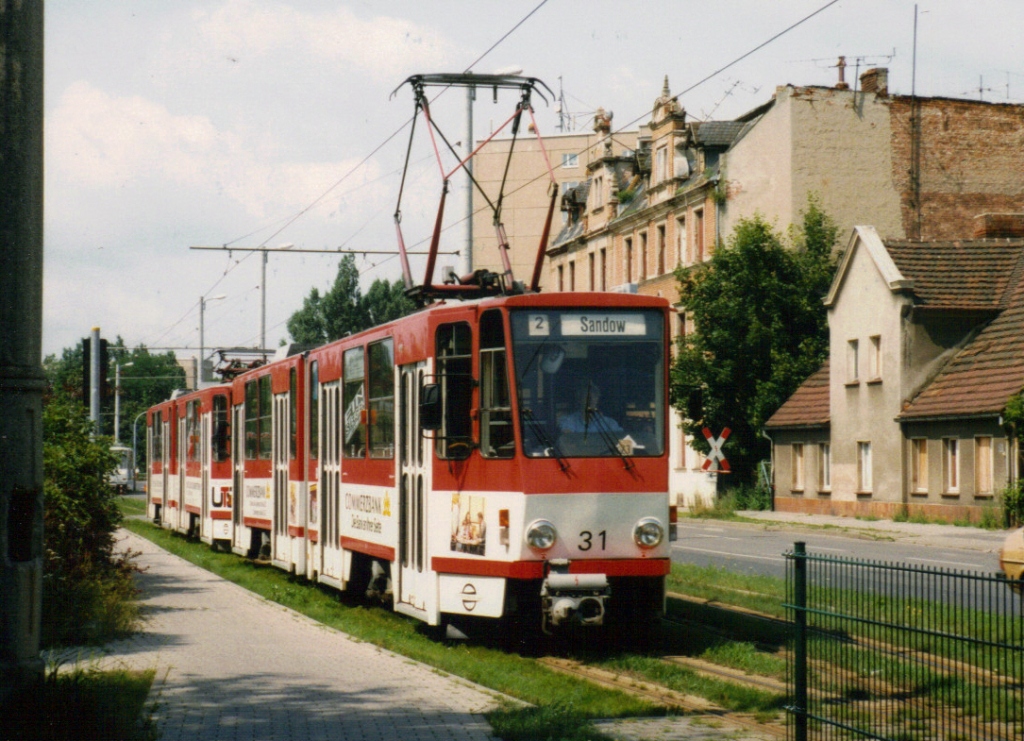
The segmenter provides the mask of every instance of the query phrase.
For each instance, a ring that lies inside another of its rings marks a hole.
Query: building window
[[[648,243],[647,232],[642,232],[640,235],[640,268],[639,272],[640,280],[647,280],[648,256]]]
[[[570,260],[569,265],[569,291],[575,291],[575,262]]]
[[[655,182],[658,183],[669,178],[667,165],[668,159],[668,149],[666,145],[658,148],[656,152],[655,173]]]
[[[560,265],[558,268],[558,291],[563,293],[564,289],[564,268]]]
[[[602,206],[604,202],[603,185],[603,176],[594,177],[592,193],[593,191],[593,208],[596,209]]]
[[[600,251],[600,290],[603,291],[607,290],[607,266],[606,251],[603,247]]]
[[[579,165],[579,158],[578,154],[562,154],[562,168],[577,168]]]
[[[911,490],[915,493],[927,493],[928,489],[928,443],[927,439],[921,438],[911,440],[911,467],[912,473]]]
[[[676,221],[677,260],[676,262],[677,266],[683,264],[684,257],[686,257],[687,242],[686,223],[685,217],[678,217]]]
[[[859,366],[859,345],[858,340],[848,340],[847,347],[847,384],[854,384],[859,382],[858,370]]]
[[[657,270],[656,275],[663,275],[665,272],[666,259],[665,261],[666,237],[665,225],[659,225],[657,228]]]
[[[944,493],[953,494],[958,494],[960,489],[959,474],[959,440],[955,438],[944,438],[943,444]]]
[[[792,446],[792,491],[802,492],[804,488],[804,444],[795,442]]]
[[[831,490],[831,455],[829,443],[818,443],[818,491],[827,492]]]
[[[633,245],[632,238],[627,237],[625,240],[625,263],[626,283],[633,283]]]
[[[872,460],[871,443],[866,441],[859,441],[858,444],[858,493],[870,493],[872,490]]]
[[[975,438],[975,495],[987,496],[993,494],[994,489],[993,476],[993,460],[992,437],[988,436],[980,436]]]
[[[704,213],[702,208],[694,210],[695,227],[694,232],[694,262],[702,262],[705,260],[704,247]]]
[[[881,364],[880,337],[879,335],[870,336],[869,355],[868,362],[869,364],[868,381],[880,381],[882,368]]]
[[[594,291],[596,286],[595,281],[595,255],[591,252],[588,256],[589,280],[589,290]]]

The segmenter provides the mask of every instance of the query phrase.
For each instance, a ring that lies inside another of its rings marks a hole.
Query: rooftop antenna
[[[703,121],[709,121],[714,113],[725,101],[728,97],[732,96],[735,89],[739,88],[744,92],[751,94],[756,94],[761,89],[760,86],[753,86],[745,83],[741,80],[733,80],[720,99],[714,105],[710,111],[706,112],[702,109]]]
[[[966,95],[977,92],[979,101],[984,101],[984,92],[995,92],[996,88],[988,88],[984,87],[983,76],[979,75],[979,86],[973,90],[962,92],[961,95]],[[1009,83],[1007,81],[1007,92],[1008,94]]]

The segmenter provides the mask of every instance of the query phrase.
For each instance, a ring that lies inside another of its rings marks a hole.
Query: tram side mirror
[[[441,390],[439,384],[426,384],[421,388],[419,408],[420,427],[425,430],[435,431],[441,428],[442,420],[442,413]]]

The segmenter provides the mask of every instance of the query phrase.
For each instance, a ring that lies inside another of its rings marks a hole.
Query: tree
[[[695,329],[680,346],[672,370],[674,404],[686,419],[684,426],[699,451],[710,449],[700,430],[707,425],[718,435],[724,426],[732,429],[726,453],[738,483],[753,483],[757,462],[769,456],[770,445],[759,433],[767,420],[810,374],[818,369],[828,354],[827,312],[822,302],[838,263],[833,251],[839,230],[811,197],[800,230],[791,230],[791,250],[760,215],[739,221],[727,245],[717,250],[710,261],[695,269],[679,269],[681,301],[693,316]],[[702,410],[688,409],[690,394],[698,389],[702,398]]]
[[[123,442],[131,443],[132,424],[138,414],[159,402],[169,398],[175,389],[185,388],[186,382],[185,370],[178,364],[173,352],[153,354],[143,345],[129,350],[119,335],[109,346],[110,367],[105,370],[111,395],[101,400],[101,432],[113,435],[113,426],[115,382],[115,363],[120,364],[122,371],[120,396],[121,400],[120,430],[117,437]],[[75,347],[63,349],[60,359],[53,355],[45,357],[43,364],[49,387],[48,398],[75,402],[87,407],[89,402],[83,395],[82,382],[84,354],[82,344],[78,343]],[[142,459],[145,452],[143,444],[138,452]]]
[[[361,293],[354,255],[348,254],[341,259],[333,286],[323,296],[315,287],[304,300],[302,308],[291,315],[287,325],[289,333],[295,342],[313,345],[320,345],[409,314],[416,306],[406,297],[400,280],[393,283],[379,279],[374,282],[365,296]]]

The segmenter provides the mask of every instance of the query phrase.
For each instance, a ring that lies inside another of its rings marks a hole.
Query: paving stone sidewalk
[[[143,630],[132,638],[108,644],[102,664],[158,670],[150,701],[158,694],[156,715],[161,741],[456,741],[496,741],[482,714],[498,706],[499,694],[360,641],[256,595],[163,550],[147,540],[122,529],[120,547],[140,552],[139,562],[146,570],[139,578],[146,622]],[[599,721],[596,726],[609,737],[622,741],[677,741],[758,741],[771,738],[700,718],[672,717]]]
[[[496,694],[457,678],[443,676],[431,668],[354,639],[268,601],[187,562],[126,531],[120,531],[124,546],[140,552],[142,598],[147,622],[143,631],[130,639],[109,644],[104,662],[158,670],[154,691],[159,693],[157,716],[162,741],[433,741],[444,739],[487,741],[494,738],[482,713],[498,706]]]

